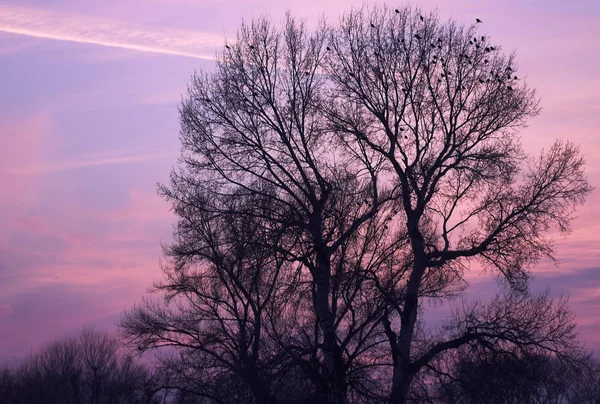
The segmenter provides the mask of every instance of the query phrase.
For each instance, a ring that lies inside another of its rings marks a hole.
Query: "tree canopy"
[[[536,92],[517,76],[516,58],[482,33],[478,23],[467,27],[412,8],[365,7],[345,13],[337,24],[322,23],[310,33],[304,22],[288,16],[281,29],[264,17],[241,25],[237,39],[219,52],[214,72],[196,72],[180,108],[182,150],[179,167],[172,172],[170,184],[158,187],[178,217],[173,242],[165,247],[165,276],[153,289],[164,294],[164,302],[148,300],[129,312],[122,324],[125,336],[142,350],[173,345],[182,353],[163,362],[187,387],[210,402],[410,402],[432,390],[431,374],[445,370],[441,359],[464,349],[568,356],[577,351],[572,316],[564,302],[528,293],[529,269],[543,257],[553,257],[551,230],[567,232],[575,209],[590,191],[578,146],[560,139],[536,156],[525,154],[520,142],[521,130],[540,111]],[[422,304],[432,299],[453,302],[468,285],[463,275],[477,265],[483,265],[505,283],[505,289],[491,304],[459,305],[444,327],[434,332],[424,326]]]

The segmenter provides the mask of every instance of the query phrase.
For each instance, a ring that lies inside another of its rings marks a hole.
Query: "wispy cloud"
[[[96,157],[82,158],[75,160],[51,162],[36,164],[10,168],[7,171],[12,174],[44,174],[52,172],[89,167],[109,165],[119,164],[136,163],[165,158],[173,157],[173,153],[152,153],[148,154],[131,155],[100,158]]]
[[[223,45],[223,37],[217,34],[168,28],[150,27],[131,23],[75,14],[20,7],[0,6],[0,32],[4,32],[48,39],[100,45],[146,52],[183,56],[202,59],[214,59],[213,53],[215,48]]]

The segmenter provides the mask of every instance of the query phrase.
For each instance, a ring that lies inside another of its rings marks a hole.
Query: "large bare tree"
[[[162,187],[161,191],[172,202],[177,213],[193,207],[211,215],[250,216],[260,219],[263,229],[283,235],[276,237],[265,237],[264,241],[276,253],[295,263],[302,272],[301,278],[310,280],[311,309],[315,312],[319,333],[314,340],[322,359],[325,395],[333,402],[347,402],[348,344],[338,338],[337,297],[331,297],[344,276],[343,271],[351,267],[339,259],[350,240],[363,225],[377,214],[383,205],[391,205],[395,198],[395,187],[380,185],[379,180],[382,159],[365,150],[349,153],[328,128],[329,124],[323,112],[327,100],[326,86],[329,82],[322,70],[327,29],[321,25],[313,36],[307,33],[305,26],[290,17],[281,31],[264,19],[241,25],[237,43],[228,45],[220,56],[214,73],[199,73],[194,76],[188,95],[181,108],[181,132],[182,148],[181,170],[173,172],[170,187]],[[236,206],[226,201],[241,198],[267,200],[268,210]],[[361,337],[361,333],[354,330],[349,337]],[[370,313],[368,320],[379,317]]]
[[[466,27],[408,7],[395,10],[365,7],[345,14],[337,25],[320,24],[312,35],[302,23],[288,16],[281,30],[264,18],[242,25],[235,43],[228,43],[218,56],[215,71],[195,73],[180,110],[182,150],[179,169],[173,171],[169,186],[159,187],[179,217],[174,243],[166,249],[172,260],[166,268],[166,281],[156,287],[169,297],[185,297],[188,301],[174,312],[151,304],[132,312],[124,324],[129,337],[142,343],[142,349],[172,344],[195,352],[200,367],[226,363],[228,384],[235,375],[249,390],[248,400],[263,402],[284,399],[274,391],[288,383],[264,384],[280,362],[286,364],[279,373],[310,386],[313,400],[336,403],[361,400],[404,403],[417,396],[411,392],[442,356],[468,346],[536,346],[543,351],[559,352],[572,336],[571,321],[561,305],[527,294],[530,267],[544,257],[552,257],[551,229],[567,232],[574,210],[590,191],[578,147],[567,141],[558,141],[534,158],[523,151],[518,137],[528,121],[540,112],[536,94],[517,74],[515,54],[507,55],[475,25]],[[421,314],[424,300],[454,297],[467,285],[463,275],[473,264],[492,270],[512,289],[490,306],[457,313],[443,331],[427,334]]]
[[[415,357],[413,350],[416,326],[418,322],[419,292],[424,278],[431,270],[461,274],[473,260],[495,271],[515,289],[526,290],[529,267],[543,257],[552,257],[552,243],[545,233],[554,228],[566,233],[575,208],[591,190],[583,171],[583,160],[576,146],[567,141],[557,141],[537,157],[529,157],[522,150],[518,134],[529,119],[539,112],[538,101],[533,90],[517,76],[515,54],[505,55],[499,46],[475,25],[467,27],[451,22],[441,22],[435,14],[424,15],[417,9],[364,8],[347,13],[331,32],[324,69],[332,83],[328,87],[331,127],[336,133],[345,133],[344,140],[356,150],[366,148],[387,161],[385,168],[393,172],[400,188],[402,217],[396,224],[405,228],[409,238],[412,264],[399,313],[400,321],[397,328],[387,327],[395,363],[391,402],[406,403],[412,380],[430,356],[453,345],[438,345],[421,357]]]

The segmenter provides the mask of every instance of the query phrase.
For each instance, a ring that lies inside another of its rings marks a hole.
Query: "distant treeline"
[[[19,363],[0,368],[0,403],[21,404],[151,404],[156,403],[185,404],[228,403],[257,403],[256,397],[245,395],[243,385],[234,374],[213,375],[214,381],[223,388],[218,397],[197,390],[194,382],[177,376],[170,366],[174,362],[164,358],[155,364],[142,363],[135,358],[137,352],[129,352],[114,335],[92,329],[84,329],[79,336],[72,336],[51,342]],[[591,356],[570,357],[489,355],[474,351],[462,354],[445,364],[447,373],[440,373],[419,386],[426,395],[416,395],[413,402],[449,404],[528,404],[559,404],[563,403],[592,404],[600,402],[600,363]],[[297,389],[294,377],[272,382],[287,386],[281,397]],[[292,403],[301,401],[289,397],[281,400],[272,399],[268,402]],[[373,398],[372,402],[382,402]]]

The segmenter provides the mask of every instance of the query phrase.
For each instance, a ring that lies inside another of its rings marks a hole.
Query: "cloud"
[[[8,169],[8,173],[17,174],[44,174],[56,171],[60,171],[73,169],[108,165],[132,163],[136,163],[159,159],[172,157],[172,153],[152,153],[148,154],[142,154],[116,157],[94,158],[89,158],[67,161],[63,161],[35,164]]]
[[[157,28],[89,16],[29,8],[6,6],[0,6],[0,32],[4,32],[48,39],[90,44],[127,49],[138,51],[181,56],[203,59],[214,59],[214,48],[222,46],[223,36],[211,33],[165,28]]]
[[[20,358],[30,349],[34,349],[41,341],[55,338],[77,329],[83,324],[94,324],[109,328],[125,307],[139,300],[147,286],[161,275],[158,263],[161,256],[160,239],[167,240],[171,232],[172,214],[167,203],[150,190],[133,188],[120,206],[100,211],[64,201],[59,211],[42,214],[34,212],[16,218],[5,228],[0,227],[0,237],[4,232],[8,237],[6,243],[0,246],[0,330],[7,329],[8,333],[0,333],[0,361],[11,358]]]

